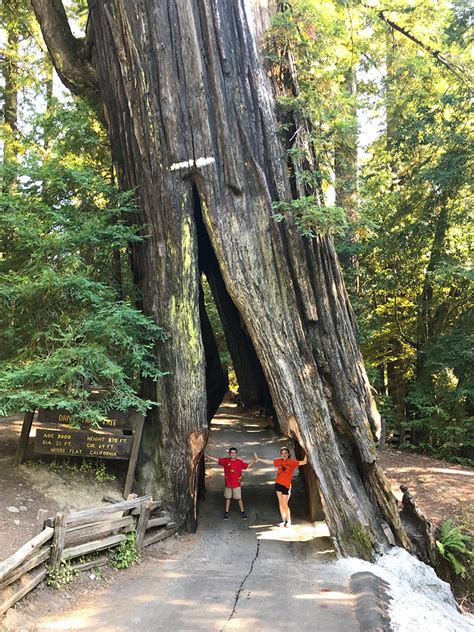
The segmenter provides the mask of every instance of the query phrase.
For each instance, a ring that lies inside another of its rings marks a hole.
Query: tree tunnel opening
[[[210,421],[227,391],[227,377],[222,366],[215,334],[205,304],[204,296],[207,284],[213,299],[224,335],[226,344],[239,385],[239,393],[242,404],[247,407],[260,406],[270,417],[274,412],[271,396],[264,373],[253,344],[238,310],[227,291],[219,266],[218,261],[210,240],[203,220],[201,204],[198,188],[193,183],[193,209],[197,235],[199,272],[201,277],[200,290],[200,310],[202,334],[206,360],[206,387],[208,398],[208,416]],[[201,280],[204,274],[206,281]]]
[[[204,347],[206,364],[206,381],[208,424],[219,411],[229,387],[227,370],[222,356],[228,354],[237,378],[239,389],[239,398],[238,403],[248,410],[258,408],[258,415],[274,420],[270,429],[284,438],[277,421],[269,388],[252,341],[238,310],[227,290],[203,219],[201,203],[198,187],[194,182],[192,187],[193,203],[193,212],[197,236],[198,260],[200,280],[200,313],[202,337]],[[325,520],[317,478],[312,467],[308,463],[301,471],[307,517],[313,523]],[[205,498],[205,466],[203,457],[199,463],[198,482],[198,501]],[[293,435],[285,438],[296,459],[302,460],[305,454]],[[278,458],[277,451],[274,458]]]

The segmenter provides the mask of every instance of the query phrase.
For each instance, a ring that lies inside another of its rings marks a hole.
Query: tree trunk
[[[346,236],[346,251],[340,254],[341,265],[346,273],[345,280],[350,280],[348,284],[357,296],[360,292],[359,260],[353,250],[358,238],[354,228],[359,217],[358,204],[358,162],[357,158],[358,136],[357,113],[357,84],[355,67],[350,66],[345,74],[345,81],[346,97],[348,101],[348,112],[346,116],[349,123],[337,136],[334,151],[335,199],[336,206],[342,207],[346,211],[349,227]]]
[[[430,255],[430,259],[425,272],[422,291],[419,301],[417,343],[418,347],[417,360],[417,380],[422,371],[423,359],[423,347],[427,342],[431,340],[435,332],[436,318],[433,302],[434,287],[433,280],[433,272],[441,265],[446,238],[449,228],[448,200],[444,199],[439,199],[439,209],[434,232]]]
[[[392,339],[392,353],[398,358],[387,362],[387,383],[388,393],[392,401],[395,413],[395,421],[397,429],[399,433],[399,440],[398,447],[403,447],[406,441],[406,429],[404,424],[407,418],[406,403],[407,388],[406,388],[404,360],[402,356],[403,352],[403,347],[398,339]]]
[[[300,236],[289,221],[278,225],[273,219],[271,201],[291,198],[284,152],[277,138],[273,94],[257,48],[268,15],[262,4],[246,0],[175,0],[126,3],[122,0],[110,0],[104,3],[90,2],[99,81],[107,113],[112,150],[122,188],[137,190],[139,217],[148,238],[134,248],[134,264],[144,307],[169,333],[168,341],[157,349],[159,365],[170,373],[157,384],[155,396],[161,404],[146,422],[140,466],[141,483],[150,493],[160,492],[172,506],[175,518],[182,522],[195,506],[197,466],[207,439],[205,371],[199,307],[198,239],[193,188],[198,191],[203,222],[227,291],[246,328],[266,378],[282,432],[299,440],[318,479],[327,523],[339,552],[369,558],[392,538],[408,546],[392,494],[378,464],[372,434],[377,432],[378,420],[355,337],[355,325],[332,242],[322,235],[311,241]]]
[[[7,193],[15,183],[18,145],[17,141],[18,121],[18,67],[19,45],[19,33],[15,30],[9,32],[2,62],[2,72],[4,84],[3,93],[3,117],[5,128],[5,133],[3,139],[3,164],[4,170],[2,186],[3,192]],[[9,10],[6,10],[7,15],[4,17],[8,18]]]

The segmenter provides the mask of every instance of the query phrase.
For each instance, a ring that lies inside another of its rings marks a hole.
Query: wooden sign
[[[46,429],[37,429],[34,444],[34,453],[64,456],[91,457],[105,459],[128,459],[132,448],[133,439],[132,435],[126,435],[89,430],[85,431],[65,427],[59,430]]]
[[[94,429],[81,422],[82,427],[77,428],[72,425],[74,418],[68,411],[57,409],[39,409],[37,423],[39,427],[35,429],[34,452],[54,456],[107,459],[120,459],[129,461],[123,495],[126,499],[132,490],[135,471],[144,423],[144,416],[136,411],[130,410],[126,413],[119,411],[112,411],[108,414],[108,418],[101,429]],[[34,420],[34,411],[25,414],[16,456],[16,463],[21,463],[25,459],[30,435]]]

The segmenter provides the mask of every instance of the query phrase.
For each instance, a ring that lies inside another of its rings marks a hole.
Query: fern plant
[[[471,548],[472,538],[470,534],[463,532],[462,527],[455,525],[452,520],[447,520],[442,524],[440,532],[440,539],[436,541],[437,548],[442,557],[450,563],[456,575],[466,578],[470,572],[473,556]]]

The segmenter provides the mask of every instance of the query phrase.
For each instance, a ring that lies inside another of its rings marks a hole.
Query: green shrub
[[[59,569],[50,569],[47,574],[46,581],[47,585],[59,589],[72,582],[79,572],[74,568],[69,560],[62,560]]]
[[[111,550],[110,555],[110,562],[113,567],[117,569],[124,569],[134,564],[139,563],[141,558],[136,546],[136,532],[132,531],[127,536],[118,546]]]

